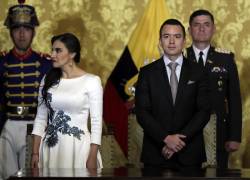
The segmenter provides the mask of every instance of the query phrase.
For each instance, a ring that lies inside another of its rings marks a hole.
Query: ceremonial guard
[[[5,178],[21,169],[25,167],[26,138],[27,132],[32,130],[32,126],[36,113],[37,105],[37,99],[40,81],[44,75],[52,66],[51,62],[49,59],[48,55],[36,52],[30,48],[35,34],[35,27],[39,25],[34,7],[24,4],[20,0],[18,4],[9,8],[8,14],[4,24],[9,30],[11,39],[12,39],[14,46],[9,52],[0,54],[0,94],[1,92],[0,113],[1,116],[0,123],[3,127],[0,138],[0,172],[3,178]]]

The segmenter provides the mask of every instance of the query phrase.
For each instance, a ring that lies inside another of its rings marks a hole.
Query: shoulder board
[[[220,48],[215,48],[215,51],[220,53],[229,54],[232,52],[226,49]]]
[[[7,52],[5,51],[0,51],[0,56],[6,56]]]
[[[45,53],[38,52],[38,53],[42,59],[43,58],[44,58],[48,60],[51,60],[51,56],[49,54]]]

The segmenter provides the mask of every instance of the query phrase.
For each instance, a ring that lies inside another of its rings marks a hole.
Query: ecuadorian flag
[[[141,67],[161,57],[161,53],[159,47],[159,30],[161,25],[166,19],[170,17],[169,12],[165,3],[165,0],[150,0],[146,8],[142,17],[138,23],[133,33],[118,62],[107,81],[104,91],[104,120],[108,127],[112,127],[115,137],[121,148],[126,156],[128,152],[128,116],[130,107],[133,103],[133,89],[135,84],[137,80],[137,75],[140,68]]]

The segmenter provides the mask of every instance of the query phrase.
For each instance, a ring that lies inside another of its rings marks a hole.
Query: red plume
[[[25,0],[18,0],[18,3],[21,4],[25,3]]]

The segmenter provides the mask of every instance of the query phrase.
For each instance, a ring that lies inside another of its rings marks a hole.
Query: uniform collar
[[[199,49],[193,44],[192,46],[195,54],[195,55],[197,62],[199,58],[199,54],[201,50]],[[208,52],[210,48],[210,45],[208,46],[203,50],[202,51],[204,55],[203,56],[203,57],[206,61],[208,54]]]
[[[23,54],[19,54],[14,47],[12,50],[13,55],[17,58],[17,59],[22,60],[26,59],[31,56],[32,52],[32,49],[30,48]]]

